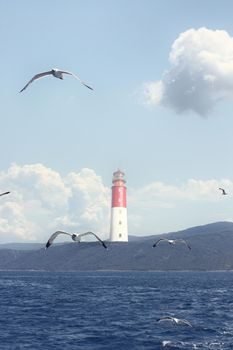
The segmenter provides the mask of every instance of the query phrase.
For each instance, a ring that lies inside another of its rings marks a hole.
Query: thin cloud
[[[96,175],[94,171],[90,169],[83,169],[78,173],[73,172],[64,177],[57,172],[40,164],[36,164],[20,166],[16,164],[12,164],[8,170],[0,173],[0,177],[1,189],[5,188],[9,189],[11,193],[2,199],[0,209],[0,240],[9,242],[22,240],[43,241],[54,231],[58,229],[80,231],[91,229],[101,234],[102,237],[108,235],[109,230],[110,200],[110,189],[104,186],[100,177]]]
[[[175,186],[163,183],[164,182],[153,182],[139,189],[129,189],[129,203],[134,206],[138,203],[145,204],[147,203],[147,206],[163,208],[170,208],[174,207],[176,202],[185,200],[190,201],[203,201],[216,202],[221,200],[221,193],[218,188],[220,187],[227,188],[229,193],[228,196],[232,197],[233,189],[233,181],[226,179],[219,180],[215,179],[205,180],[188,179],[187,181],[179,186]]]
[[[233,38],[225,30],[211,30],[204,27],[199,29],[190,29],[180,34],[173,44],[170,51],[169,60],[171,64],[171,68],[163,73],[161,80],[153,82],[148,82],[143,85],[143,94],[145,99],[145,103],[151,105],[168,107],[172,109],[177,113],[183,113],[189,111],[194,112],[204,117],[209,115],[215,105],[221,100],[233,96]]]

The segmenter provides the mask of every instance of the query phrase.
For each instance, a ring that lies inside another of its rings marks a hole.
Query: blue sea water
[[[0,350],[19,350],[24,349],[39,350],[101,350],[107,349],[111,350],[178,349],[233,349],[233,273],[229,272],[100,272],[42,272],[30,271],[24,272],[0,271]],[[170,322],[157,322],[158,318],[169,315],[184,318],[191,323],[192,327],[184,325],[177,325]]]

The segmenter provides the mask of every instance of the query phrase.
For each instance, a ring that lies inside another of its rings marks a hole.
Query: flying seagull
[[[70,75],[74,77],[80,81],[83,85],[92,90],[93,90],[93,88],[85,83],[76,75],[70,72],[57,69],[52,69],[52,70],[36,74],[20,91],[21,92],[23,91],[34,81],[44,77],[50,75],[54,76],[55,78],[64,79],[63,76],[65,74]]]
[[[223,188],[220,188],[218,189],[222,191],[222,195],[227,195],[227,194]]]
[[[175,323],[176,324],[185,324],[191,327],[192,327],[191,323],[184,319],[179,319],[174,317],[168,316],[164,316],[166,317],[162,317],[157,320],[157,322],[166,321],[170,321]]]
[[[89,231],[84,233],[78,234],[74,233],[72,234],[67,232],[61,231],[55,231],[57,232],[53,233],[49,239],[46,244],[46,249],[49,248],[57,236],[61,234],[69,235],[72,239],[73,241],[77,242],[81,242],[81,237],[85,236],[86,235],[92,235],[102,244],[105,249],[107,249],[107,247],[103,241],[94,233]]]
[[[173,240],[171,239],[162,238],[160,239],[153,244],[153,247],[155,247],[159,245],[162,241],[166,241],[167,242],[171,245],[175,245],[177,243],[183,243],[187,246],[190,251],[191,249],[191,248],[188,244],[184,239],[175,239]]]
[[[1,193],[0,196],[2,196],[10,193],[8,190],[7,192]]]

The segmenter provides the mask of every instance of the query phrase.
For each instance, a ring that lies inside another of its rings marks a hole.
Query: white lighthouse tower
[[[113,183],[112,190],[112,195],[111,216],[110,237],[110,241],[115,242],[128,242],[128,230],[127,217],[126,194],[126,185],[125,187],[126,180],[124,179],[125,173],[118,169],[117,171],[113,173],[113,177],[112,182]]]

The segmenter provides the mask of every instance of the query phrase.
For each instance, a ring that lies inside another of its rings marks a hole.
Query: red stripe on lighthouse
[[[112,186],[112,208],[115,207],[122,207],[126,208],[126,187],[124,186]]]

